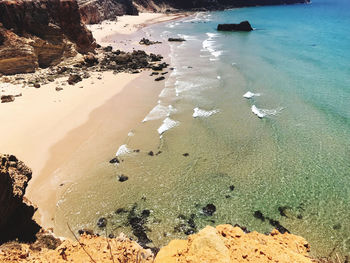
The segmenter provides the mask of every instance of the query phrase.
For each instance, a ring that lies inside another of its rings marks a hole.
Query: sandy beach
[[[155,103],[160,90],[165,82],[155,84],[147,71],[140,74],[134,74],[106,72],[93,72],[90,78],[85,79],[73,86],[67,84],[67,78],[58,79],[37,89],[30,87],[15,87],[14,94],[21,93],[22,95],[13,102],[0,104],[0,122],[2,123],[0,147],[3,153],[10,153],[15,155],[33,169],[33,178],[28,188],[27,195],[40,209],[36,219],[46,227],[53,227],[52,222],[58,195],[58,186],[67,181],[64,175],[57,176],[57,171],[61,170],[73,157],[75,152],[87,141],[101,131],[100,127],[107,118],[110,122],[111,114],[99,109],[104,107],[107,111],[114,111],[112,116],[113,122],[117,123],[116,128],[122,142],[129,129],[139,123]],[[104,41],[109,35],[124,34],[131,35],[147,25],[179,18],[179,15],[150,14],[140,14],[140,16],[127,16],[118,18],[118,22],[104,22],[100,25],[89,26],[99,44],[106,47],[109,43]],[[1,88],[2,94],[11,93],[8,86],[3,84]],[[144,86],[146,82],[150,89],[137,90],[139,86]],[[66,174],[70,181],[74,180],[71,175]],[[55,87],[62,87],[64,90],[57,91]],[[142,46],[138,45],[134,47],[142,50]],[[144,103],[143,97],[149,97]],[[134,108],[127,107],[134,104]]]

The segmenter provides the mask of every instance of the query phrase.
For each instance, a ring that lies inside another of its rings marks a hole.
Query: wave
[[[151,120],[155,120],[167,117],[169,117],[171,113],[178,111],[171,105],[166,106],[159,104],[155,106],[143,120],[142,122],[146,122]]]
[[[201,109],[197,107],[195,109],[194,107],[194,112],[192,116],[195,118],[200,117],[208,117],[219,112],[219,110],[212,110],[208,111]]]
[[[177,126],[178,124],[179,126],[179,122],[171,119],[168,116],[164,121],[163,119],[163,123],[157,130],[160,135],[161,135],[165,132]]]
[[[267,116],[275,116],[283,110],[285,108],[280,107],[280,108],[270,110],[268,109],[260,109],[258,108],[254,105],[252,105],[251,109],[253,113],[259,117],[259,118],[263,118]]]
[[[124,144],[120,146],[116,154],[117,157],[123,155],[125,155],[131,153],[131,150],[126,146],[128,145]]]
[[[260,93],[254,93],[249,91],[247,92],[243,95],[244,98],[249,99],[250,99],[256,96],[260,96]]]

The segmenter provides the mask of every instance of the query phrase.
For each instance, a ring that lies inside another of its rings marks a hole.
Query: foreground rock
[[[94,51],[96,44],[90,31],[82,24],[76,0],[28,0],[26,1],[0,1],[0,73],[5,74],[32,73],[39,67],[45,68],[59,63],[65,58],[74,56],[78,53],[85,53]]]
[[[312,263],[311,259],[308,257],[309,245],[303,238],[290,234],[281,234],[275,230],[269,235],[264,235],[256,232],[252,232],[247,234],[240,228],[229,225],[220,225],[215,228],[208,226],[196,234],[189,236],[188,240],[174,240],[160,250],[156,258],[155,263],[185,263],[189,262],[194,263],[210,262],[223,263],[255,262],[264,263],[262,262],[297,263]]]
[[[35,235],[40,230],[40,226],[36,222],[32,220],[32,217],[37,208],[28,200],[24,196],[27,185],[32,176],[32,171],[14,156],[12,155],[0,155],[0,232],[0,244],[12,240],[16,239],[24,241],[33,241],[36,239]]]
[[[248,32],[253,30],[253,29],[248,21],[244,21],[238,24],[219,24],[217,28],[218,31],[243,31]]]

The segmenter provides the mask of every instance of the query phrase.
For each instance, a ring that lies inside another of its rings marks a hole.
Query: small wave
[[[142,122],[146,122],[152,120],[160,119],[165,117],[169,117],[171,113],[177,112],[176,111],[176,109],[171,105],[166,106],[159,104],[155,106],[144,119]]]
[[[212,39],[213,38],[217,38],[215,37],[221,36],[217,33],[213,33],[207,32],[209,33],[206,33],[208,37]]]
[[[197,106],[195,109],[194,107],[194,112],[192,116],[195,118],[200,117],[208,117],[219,112],[219,110],[212,110],[208,111],[201,109],[200,110]]]
[[[170,130],[170,129],[175,127],[180,124],[178,123],[180,122],[170,119],[168,116],[163,122],[163,123],[157,130],[160,135],[161,135],[166,131]]]
[[[118,150],[116,154],[117,157],[123,155],[129,154],[131,151],[127,146],[126,144],[122,145],[121,145]]]
[[[130,137],[134,136],[134,132],[130,131],[128,134],[128,137]]]
[[[179,37],[185,39],[186,41],[191,40],[197,40],[197,37],[196,37],[192,35],[178,34]]]
[[[221,78],[221,76],[217,76],[217,79],[220,80]]]
[[[258,108],[254,105],[252,105],[251,109],[253,113],[259,117],[259,118],[263,118],[267,116],[275,116],[283,110],[283,108],[282,107],[275,109],[270,110],[268,109],[260,109]]]
[[[244,98],[249,99],[250,99],[256,96],[260,96],[260,93],[253,93],[249,91],[247,92],[243,95]]]

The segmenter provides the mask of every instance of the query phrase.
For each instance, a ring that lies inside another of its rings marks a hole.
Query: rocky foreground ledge
[[[215,228],[208,226],[197,233],[189,236],[187,240],[174,240],[160,250],[156,255],[149,249],[142,248],[139,244],[122,234],[115,238],[107,238],[96,235],[90,231],[79,231],[81,236],[75,240],[57,238],[49,231],[43,230],[32,218],[36,208],[24,196],[25,190],[32,175],[32,171],[13,155],[0,155],[0,231],[1,235],[0,246],[0,262],[34,262],[38,263],[45,262],[132,262],[139,263],[144,262],[167,263],[191,263],[216,262],[220,263],[241,262],[297,262],[304,263],[315,262],[308,255],[310,248],[306,240],[301,237],[287,233],[282,234],[276,230],[272,231],[269,235],[245,231],[238,226],[226,225],[220,225]]]

